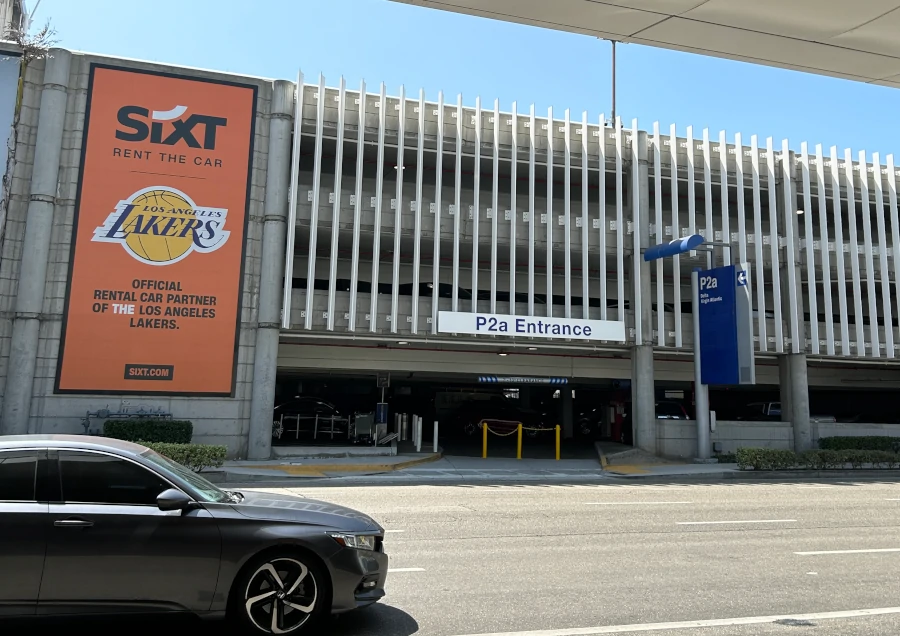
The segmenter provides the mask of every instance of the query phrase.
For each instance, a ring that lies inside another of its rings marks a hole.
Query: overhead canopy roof
[[[477,16],[583,34],[614,40],[695,53],[860,81],[885,86],[900,87],[900,0],[665,0],[393,0],[399,2]]]

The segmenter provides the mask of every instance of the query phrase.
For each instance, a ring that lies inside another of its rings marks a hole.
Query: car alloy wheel
[[[319,593],[318,584],[312,571],[303,563],[295,558],[279,557],[265,562],[250,576],[244,592],[244,611],[249,623],[261,633],[284,634],[297,632],[309,621],[316,611]]]

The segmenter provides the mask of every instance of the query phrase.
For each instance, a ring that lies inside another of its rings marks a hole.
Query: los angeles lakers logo
[[[98,242],[119,243],[136,260],[150,265],[163,266],[181,261],[193,252],[208,253],[216,250],[226,243],[230,232],[224,229],[228,209],[197,206],[185,193],[167,186],[154,186],[138,191],[119,203],[103,224],[95,229],[92,241]]]

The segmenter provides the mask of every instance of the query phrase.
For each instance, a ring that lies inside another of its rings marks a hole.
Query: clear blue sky
[[[42,0],[35,16],[35,29],[49,18],[58,32],[59,46],[83,51],[274,78],[294,79],[301,68],[309,82],[324,74],[328,85],[336,86],[342,74],[352,88],[364,77],[373,92],[383,80],[390,94],[397,94],[402,83],[411,94],[424,87],[427,99],[436,99],[439,89],[453,101],[460,92],[468,105],[479,95],[490,106],[499,97],[502,110],[510,110],[513,100],[524,113],[532,102],[543,115],[550,105],[560,116],[567,107],[579,118],[586,109],[592,121],[610,110],[610,44],[593,38],[442,12],[380,0],[89,0]],[[640,127],[649,130],[657,119],[665,131],[673,121],[680,131],[693,124],[697,137],[705,126],[717,140],[719,130],[725,129],[731,142],[733,133],[774,137],[777,148],[784,137],[797,149],[801,141],[839,147],[900,154],[900,90],[633,45],[618,45],[618,112],[628,122],[637,116]]]

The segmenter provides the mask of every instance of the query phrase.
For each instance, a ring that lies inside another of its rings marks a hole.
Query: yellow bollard
[[[556,445],[556,460],[559,461],[560,459],[560,434],[561,430],[559,425],[556,425],[555,429]]]
[[[486,422],[482,422],[483,436],[483,451],[482,458],[487,458],[488,436],[488,428]]]
[[[517,459],[522,460],[522,447],[523,431],[523,427],[521,423],[519,423],[518,426],[517,452]]]

